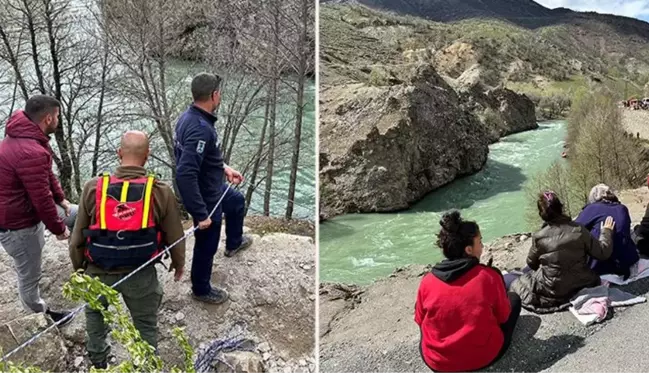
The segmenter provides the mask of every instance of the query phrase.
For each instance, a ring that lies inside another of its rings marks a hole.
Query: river
[[[442,259],[441,251],[435,245],[441,214],[450,209],[459,209],[465,218],[477,221],[480,226],[484,242],[509,234],[526,231],[525,208],[527,202],[523,188],[527,179],[537,173],[546,169],[556,160],[560,158],[565,131],[565,121],[542,122],[539,129],[509,136],[490,146],[489,158],[484,169],[473,175],[457,180],[427,196],[408,211],[397,213],[375,214],[352,214],[340,216],[320,225],[319,245],[320,261],[320,281],[365,284],[389,274],[397,267],[409,264],[423,264],[434,263]]]

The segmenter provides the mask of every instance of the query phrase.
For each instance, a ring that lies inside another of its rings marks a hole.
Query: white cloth
[[[649,259],[641,259],[631,267],[631,274],[629,278],[625,281],[622,276],[617,275],[613,274],[609,274],[600,276],[601,280],[609,282],[618,285],[626,285],[642,278],[649,277]]]

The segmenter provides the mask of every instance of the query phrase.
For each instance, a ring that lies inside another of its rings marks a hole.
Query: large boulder
[[[320,174],[321,218],[347,212],[383,212],[405,209],[428,193],[460,177],[480,170],[487,160],[489,139],[487,133],[476,116],[461,109],[457,94],[437,73],[429,64],[413,66],[409,65],[395,68],[389,79],[376,81],[387,85],[373,86],[362,84],[329,87],[321,89],[320,156]]]
[[[482,83],[479,79],[470,79],[466,78],[457,80],[456,86],[463,109],[476,113],[489,133],[490,142],[496,142],[500,138],[508,135],[538,128],[535,106],[534,102],[526,95],[517,93],[509,89],[502,87],[491,88]]]
[[[59,330],[55,327],[44,334],[29,345],[12,355],[9,360],[15,363],[31,367],[37,367],[43,370],[57,372],[66,370],[66,365],[67,349]],[[0,347],[3,354],[7,353],[26,341],[35,334],[44,330],[53,324],[52,320],[41,313],[37,313],[15,319],[0,326]]]

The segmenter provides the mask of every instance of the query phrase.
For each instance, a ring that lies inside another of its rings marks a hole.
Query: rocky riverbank
[[[213,340],[229,337],[235,331],[254,342],[254,352],[238,354],[226,358],[242,367],[242,372],[313,372],[315,368],[314,344],[315,302],[314,286],[315,278],[315,245],[312,237],[266,232],[262,237],[254,233],[255,241],[252,247],[232,258],[225,258],[220,250],[215,259],[212,282],[224,285],[231,295],[230,302],[216,306],[199,303],[191,299],[189,272],[192,258],[193,236],[188,241],[186,272],[182,282],[174,282],[172,275],[158,265],[158,274],[165,292],[159,315],[159,352],[167,367],[182,365],[182,355],[171,333],[172,327],[183,326],[190,343],[196,350]],[[32,346],[22,358],[30,364],[38,363],[40,367],[52,371],[87,371],[89,363],[83,347],[85,328],[84,314],[81,314],[58,332],[43,337],[46,343]],[[44,326],[44,321],[24,311],[17,297],[17,286],[11,259],[0,249],[0,278],[3,284],[0,288],[0,328],[7,331],[9,323],[13,334],[7,333],[0,340],[0,347],[7,351]],[[65,244],[48,237],[44,248],[41,292],[53,308],[71,308],[76,306],[62,298],[61,289],[72,270]],[[126,358],[125,349],[112,343],[116,362]]]
[[[483,167],[487,159],[489,145],[505,135],[537,128],[534,104],[529,98],[504,88],[491,88],[480,82],[479,67],[455,80],[439,75],[432,65],[424,63],[389,66],[375,66],[369,73],[369,83],[340,84],[321,87],[320,124],[320,220],[344,213],[397,211],[407,208],[430,192],[460,177],[477,172]]]
[[[423,372],[429,371],[422,361],[419,352],[419,330],[414,321],[414,302],[421,277],[430,270],[430,266],[413,265],[398,269],[390,276],[365,287],[340,284],[322,284],[320,290],[320,371],[324,373],[362,371]],[[602,329],[610,328],[619,334],[615,326],[616,322],[625,318],[628,310],[618,308],[611,319],[603,323],[585,328],[568,312],[545,315],[537,315],[523,310],[510,351],[488,371],[552,371],[559,367],[561,371],[593,371],[598,365],[597,361],[606,362],[605,351],[594,351],[584,347],[591,343]],[[531,244],[530,233],[512,235],[496,240],[485,247],[483,258],[485,262],[493,257],[493,265],[503,269],[522,267]],[[649,189],[645,187],[634,190],[622,191],[619,197],[629,209],[634,225],[641,220],[649,200]],[[638,281],[623,289],[636,294],[649,294],[649,280]],[[638,312],[647,310],[647,304],[635,306]],[[569,355],[569,362],[562,362]]]

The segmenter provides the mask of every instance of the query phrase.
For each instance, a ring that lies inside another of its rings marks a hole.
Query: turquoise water
[[[441,258],[441,253],[434,244],[441,214],[450,209],[459,209],[464,217],[479,222],[485,242],[501,236],[526,230],[524,184],[528,178],[550,166],[552,162],[560,158],[565,131],[565,123],[561,121],[540,123],[540,129],[505,137],[499,142],[490,146],[489,158],[486,167],[478,173],[458,180],[434,192],[405,212],[385,214],[352,214],[337,217],[320,225],[320,281],[331,281],[364,284],[391,273],[396,267],[409,264],[424,264],[436,262]]]

